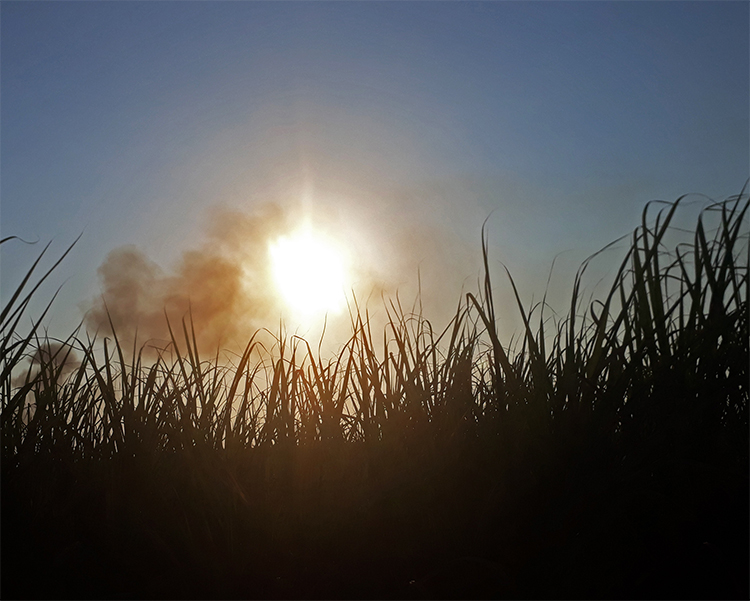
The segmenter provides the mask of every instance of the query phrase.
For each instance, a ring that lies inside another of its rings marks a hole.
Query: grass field
[[[109,340],[47,340],[38,324],[24,334],[17,330],[39,278],[33,270],[1,313],[0,380],[2,410],[2,598],[748,598],[750,572],[748,374],[748,198],[744,194],[704,207],[686,243],[668,246],[683,201],[647,205],[606,295],[584,299],[582,266],[574,282],[567,316],[557,319],[543,301],[531,307],[517,306],[525,327],[513,345],[498,339],[490,273],[493,262],[484,243],[485,277],[481,290],[462,299],[452,322],[443,330],[392,302],[386,331],[372,331],[366,307],[353,309],[351,338],[334,358],[321,357],[309,342],[292,336],[269,345],[256,338],[228,361],[197,347],[189,318],[171,325],[172,345],[156,358]]]

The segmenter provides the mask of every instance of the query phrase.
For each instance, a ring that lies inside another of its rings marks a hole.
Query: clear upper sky
[[[453,306],[463,276],[475,283],[479,266],[461,258],[478,249],[481,224],[490,213],[489,229],[495,259],[505,262],[531,295],[545,279],[554,254],[571,249],[577,261],[635,226],[645,202],[695,192],[721,199],[739,192],[749,175],[749,6],[748,2],[4,2],[0,6],[0,224],[2,236],[16,235],[63,249],[83,230],[83,238],[53,284],[66,280],[54,319],[68,325],[100,290],[96,271],[111,249],[133,243],[166,270],[181,254],[201,243],[208,208],[218,205],[252,211],[266,202],[295,203],[302,189],[311,190],[312,202],[335,207],[391,261],[400,257],[399,276],[436,257],[453,270],[446,293]],[[41,246],[2,245],[2,300]],[[415,230],[421,243],[408,244]]]

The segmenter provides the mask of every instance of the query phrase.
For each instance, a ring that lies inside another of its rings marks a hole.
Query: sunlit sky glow
[[[217,330],[244,314],[254,327],[283,308],[264,270],[270,242],[292,234],[309,214],[329,229],[350,256],[353,282],[380,291],[415,292],[419,273],[427,307],[444,316],[452,312],[462,289],[474,289],[479,271],[480,227],[486,218],[501,307],[513,298],[500,284],[500,261],[509,267],[525,300],[542,292],[553,257],[560,252],[552,287],[566,298],[575,267],[588,255],[636,226],[645,202],[699,192],[718,200],[739,192],[749,174],[749,4],[741,2],[114,2],[3,2],[0,6],[0,191],[2,236],[17,235],[40,245],[3,245],[0,293],[4,302],[43,244],[53,239],[52,253],[59,253],[83,231],[81,241],[31,308],[38,313],[56,287],[65,283],[51,315],[51,329],[64,336],[107,290],[125,290],[121,315],[145,305],[156,320],[158,304],[166,298],[177,310],[188,302],[210,315]],[[250,272],[252,295],[239,299],[232,278]],[[210,296],[202,282],[220,272],[223,268]]]
[[[338,248],[329,240],[325,239],[308,225],[288,236],[281,236],[270,244],[269,249],[276,286],[285,302],[297,317],[311,318],[340,313],[345,306],[347,289],[351,288],[351,282],[347,274],[346,265],[348,261],[344,249]]]

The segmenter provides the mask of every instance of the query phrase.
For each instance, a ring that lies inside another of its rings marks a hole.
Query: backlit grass
[[[92,341],[75,334],[61,342],[41,335],[42,315],[25,334],[17,327],[35,290],[36,263],[0,315],[0,384],[2,408],[2,597],[396,597],[401,598],[548,597],[663,597],[748,598],[748,201],[744,193],[702,210],[689,243],[670,248],[671,224],[682,203],[648,204],[607,294],[587,303],[583,297],[584,263],[574,280],[567,317],[553,320],[544,302],[525,308],[508,272],[524,327],[514,351],[498,337],[491,274],[494,264],[483,238],[485,275],[482,289],[461,299],[453,319],[444,329],[390,301],[386,330],[373,332],[366,308],[351,307],[351,337],[335,357],[323,357],[303,338],[278,338],[270,346],[257,336],[228,361],[198,348],[189,317],[170,325],[171,345],[154,360],[141,348],[125,349],[116,337]]]

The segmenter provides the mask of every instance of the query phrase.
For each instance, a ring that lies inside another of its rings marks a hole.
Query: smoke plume
[[[195,247],[185,250],[171,270],[165,270],[134,245],[112,249],[98,270],[101,294],[82,307],[86,310],[85,325],[90,333],[111,336],[113,328],[122,345],[129,349],[137,337],[137,346],[165,348],[171,343],[168,322],[179,344],[184,340],[182,321],[192,325],[199,348],[212,352],[219,346],[228,350],[242,346],[259,330],[265,327],[277,333],[283,309],[269,269],[268,243],[292,231],[311,215],[302,207],[295,209],[267,203],[251,213],[214,207],[209,214],[204,240]],[[420,290],[422,294],[422,307],[440,323],[450,320],[474,257],[448,230],[406,219],[376,227],[374,219],[363,219],[319,204],[314,217],[315,225],[341,242],[353,260],[352,287],[359,309],[366,303],[384,318],[381,298],[393,298],[397,290],[407,310]],[[343,343],[351,333],[349,316],[345,314],[326,320],[326,338]],[[322,322],[313,326],[288,327],[287,333],[298,333],[313,343],[323,330]]]
[[[191,324],[200,348],[215,349],[218,345],[227,346],[248,338],[257,328],[266,326],[277,302],[272,294],[266,258],[268,240],[281,232],[287,216],[276,205],[268,205],[252,215],[225,209],[213,209],[210,214],[206,240],[196,248],[184,251],[171,272],[166,272],[141,250],[131,245],[113,249],[98,269],[102,295],[88,303],[85,324],[89,331],[111,335],[113,327],[118,339],[130,343],[135,339],[150,346],[165,347],[170,341],[168,322],[178,340],[182,339],[182,319]]]

